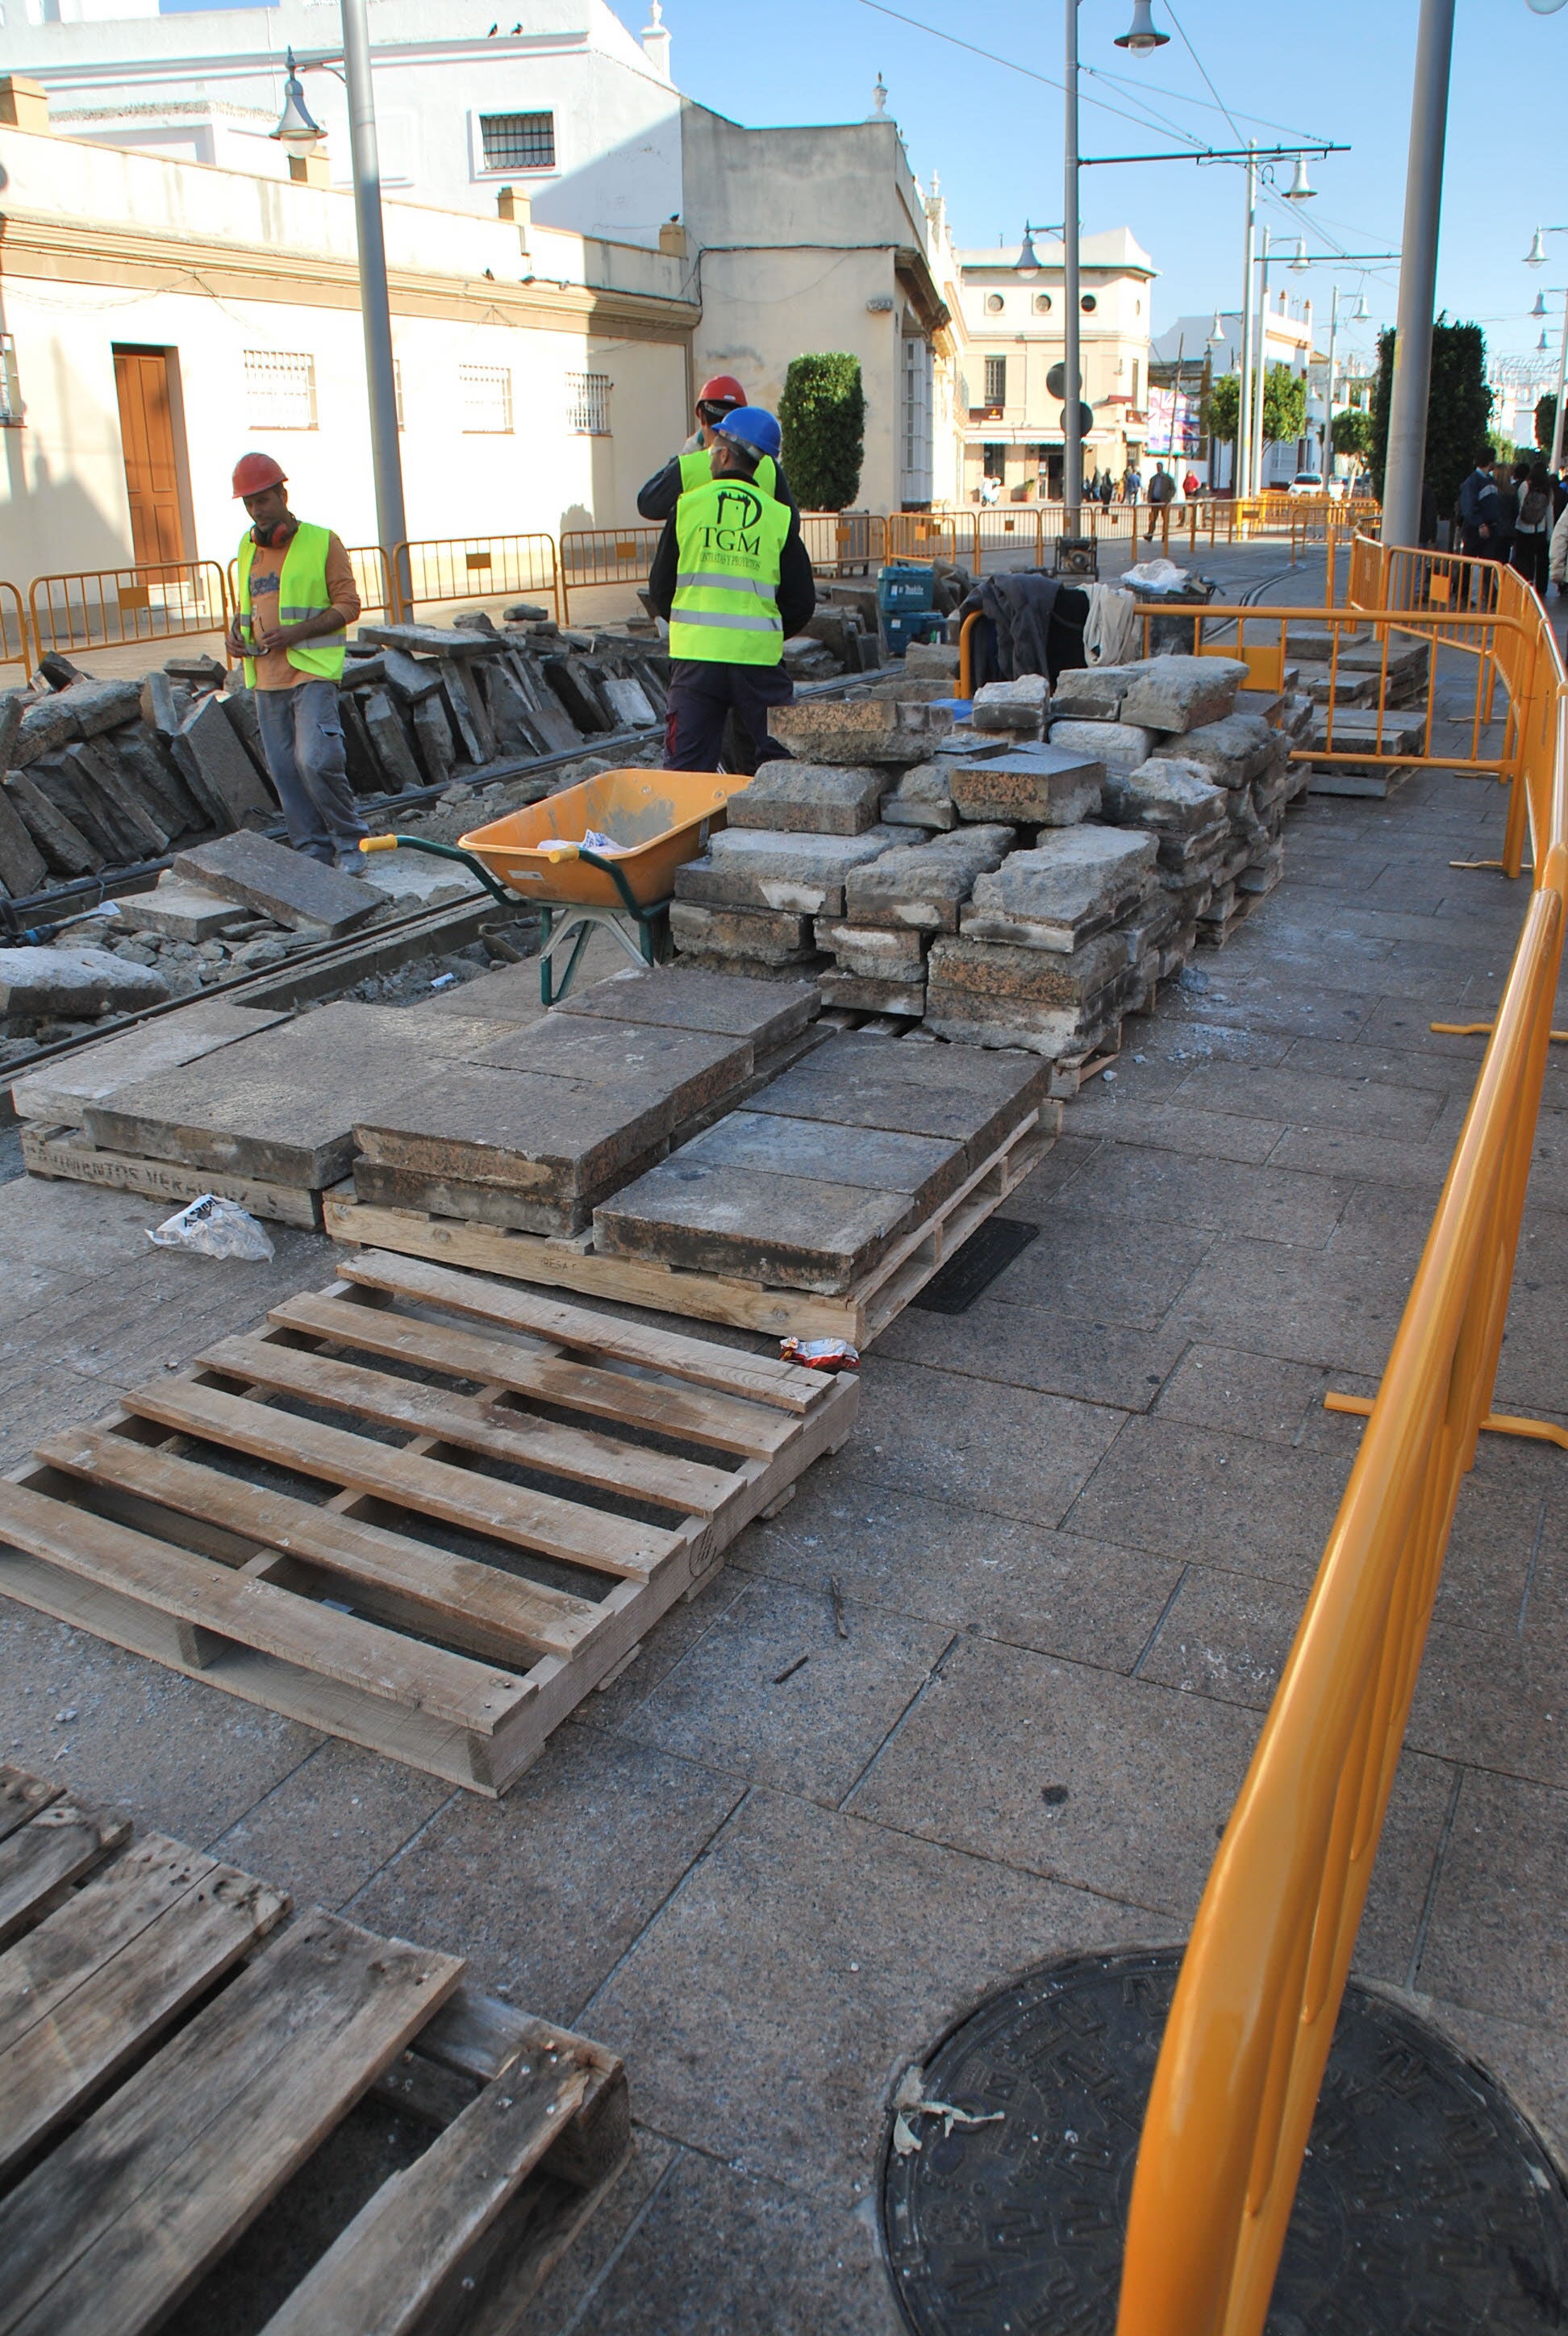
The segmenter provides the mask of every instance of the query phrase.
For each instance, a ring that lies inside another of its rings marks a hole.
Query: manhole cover
[[[966,2126],[919,2112],[906,2120],[922,2136],[919,2152],[900,2156],[890,2142],[882,2192],[885,2228],[895,2287],[917,2336],[1111,2336],[1138,2136],[1181,1954],[1175,1948],[1076,1956],[1047,1966],[987,2000],[942,2043],[921,2075],[925,2099],[999,2122]],[[1498,2085],[1406,2010],[1352,1985],[1341,2011],[1267,2326],[1268,2336],[1528,2335],[1568,2326],[1568,2197],[1544,2146]]]

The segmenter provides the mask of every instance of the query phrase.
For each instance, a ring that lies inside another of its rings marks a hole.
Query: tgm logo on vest
[[[748,487],[726,485],[719,487],[715,521],[702,530],[703,548],[756,556],[761,549],[760,535],[756,532],[763,514],[763,500]]]

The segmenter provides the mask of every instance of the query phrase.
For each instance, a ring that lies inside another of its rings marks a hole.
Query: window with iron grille
[[[609,404],[611,380],[609,376],[597,373],[568,373],[567,377],[568,428],[575,433],[598,435],[610,435]]]
[[[466,433],[507,433],[512,431],[511,376],[508,368],[469,365],[459,368],[460,394],[463,414],[463,431]]]
[[[556,166],[553,112],[540,112],[479,116],[485,170],[550,170]]]
[[[317,423],[314,358],[311,355],[272,351],[246,350],[243,354],[247,394],[247,427],[252,430],[315,430]]]
[[[14,340],[12,334],[0,334],[0,427],[20,427],[24,421]]]
[[[986,356],[985,361],[985,402],[987,405],[1005,405],[1007,399],[1007,376],[1008,362],[1006,356]]]

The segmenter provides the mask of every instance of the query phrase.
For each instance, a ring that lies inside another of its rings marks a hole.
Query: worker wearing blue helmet
[[[793,684],[782,667],[783,644],[809,620],[816,602],[812,568],[801,537],[798,512],[762,489],[758,468],[777,463],[782,438],[775,416],[759,407],[741,407],[727,414],[710,433],[709,477],[684,491],[666,523],[649,575],[649,597],[657,613],[667,620],[673,669],[668,693],[665,768],[717,771],[728,717],[733,711],[741,735],[743,766],[750,770],[787,752],[767,735],[768,710],[793,698]]]

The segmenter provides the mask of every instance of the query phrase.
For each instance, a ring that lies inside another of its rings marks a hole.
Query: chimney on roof
[[[0,75],[0,124],[34,134],[48,134],[50,131],[48,100],[44,87],[32,80],[16,74]]]
[[[662,0],[651,0],[649,23],[643,28],[639,36],[644,52],[657,75],[667,83],[671,80],[670,63],[671,34],[662,22]]]

